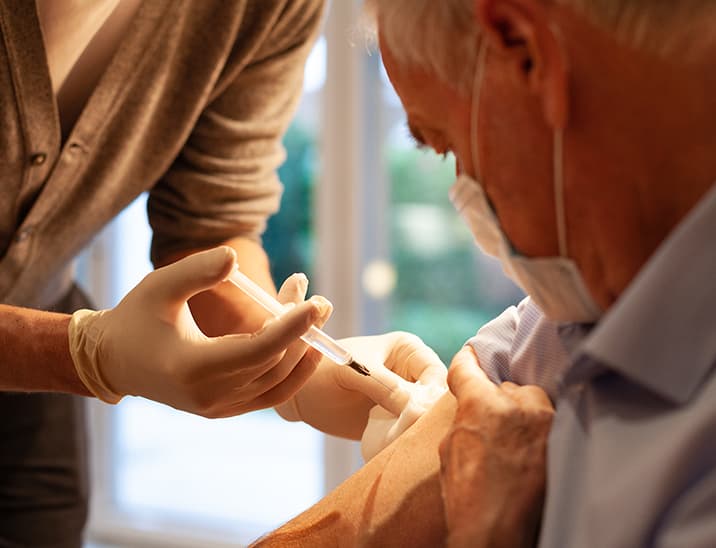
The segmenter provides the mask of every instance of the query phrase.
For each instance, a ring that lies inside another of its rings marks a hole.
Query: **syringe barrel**
[[[228,277],[228,280],[238,287],[267,311],[275,317],[279,316],[285,312],[283,305],[270,295],[260,286],[236,268],[235,268]]]
[[[234,269],[227,279],[238,287],[275,317],[282,315],[285,311],[284,306],[257,284],[237,269]],[[301,338],[305,342],[338,364],[345,365],[352,361],[352,355],[334,339],[315,326],[311,327]]]
[[[347,365],[352,359],[350,352],[340,345],[337,341],[315,326],[311,326],[310,329],[300,338],[305,342],[316,349],[339,365]]]

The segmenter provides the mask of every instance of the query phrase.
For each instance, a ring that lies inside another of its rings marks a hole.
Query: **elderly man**
[[[499,258],[507,272],[531,297],[496,320],[500,337],[477,336],[454,360],[448,381],[457,400],[457,415],[452,423],[453,402],[443,400],[409,432],[320,504],[307,512],[271,538],[331,540],[391,545],[514,546],[712,546],[716,537],[716,453],[712,447],[716,429],[716,319],[716,253],[712,247],[716,230],[716,36],[716,5],[708,1],[652,2],[636,0],[372,0],[383,58],[416,139],[440,152],[454,152],[461,171],[451,196],[484,251]],[[541,384],[555,405],[554,422],[541,388],[486,383],[487,378]],[[440,447],[440,473],[435,440],[448,432]]]

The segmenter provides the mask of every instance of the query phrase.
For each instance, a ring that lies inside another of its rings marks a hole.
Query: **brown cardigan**
[[[258,238],[264,229],[267,217],[277,210],[282,188],[274,172],[285,156],[280,140],[298,103],[305,61],[320,24],[324,0],[144,0],[127,33],[65,143],[61,142],[59,121],[34,1],[2,0],[0,8],[0,302],[42,308],[49,306],[67,289],[67,271],[74,257],[104,225],[141,193],[149,190],[148,213],[153,233],[151,257],[155,261],[175,251],[217,243],[238,236]]]

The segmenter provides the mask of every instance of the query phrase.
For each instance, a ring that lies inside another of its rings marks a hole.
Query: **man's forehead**
[[[386,67],[389,77],[406,113],[408,129],[419,143],[424,143],[423,131],[426,127],[434,129],[444,127],[448,119],[457,109],[464,108],[470,102],[456,94],[454,89],[422,71],[391,65],[389,61]]]
[[[381,50],[384,65],[389,78],[395,90],[401,99],[407,111],[411,105],[415,105],[421,102],[428,96],[436,92],[437,79],[428,75],[425,71],[404,64],[395,59],[391,53],[389,47],[383,46]]]

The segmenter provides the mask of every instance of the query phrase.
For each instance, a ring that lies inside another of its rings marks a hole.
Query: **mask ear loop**
[[[564,128],[561,124],[558,128],[553,131],[553,180],[557,232],[560,257],[568,258],[568,251],[566,221],[566,212],[564,194]],[[551,28],[558,42],[561,46],[561,33],[558,27],[552,25]]]
[[[481,37],[473,86],[470,128],[471,151],[476,180],[482,180],[479,157],[479,150],[477,138],[481,95],[487,56],[487,48],[485,44],[485,38]]]
[[[553,165],[554,187],[555,209],[558,237],[559,253],[561,257],[567,258],[566,219],[564,197],[564,130],[560,128],[554,130],[553,137]]]

